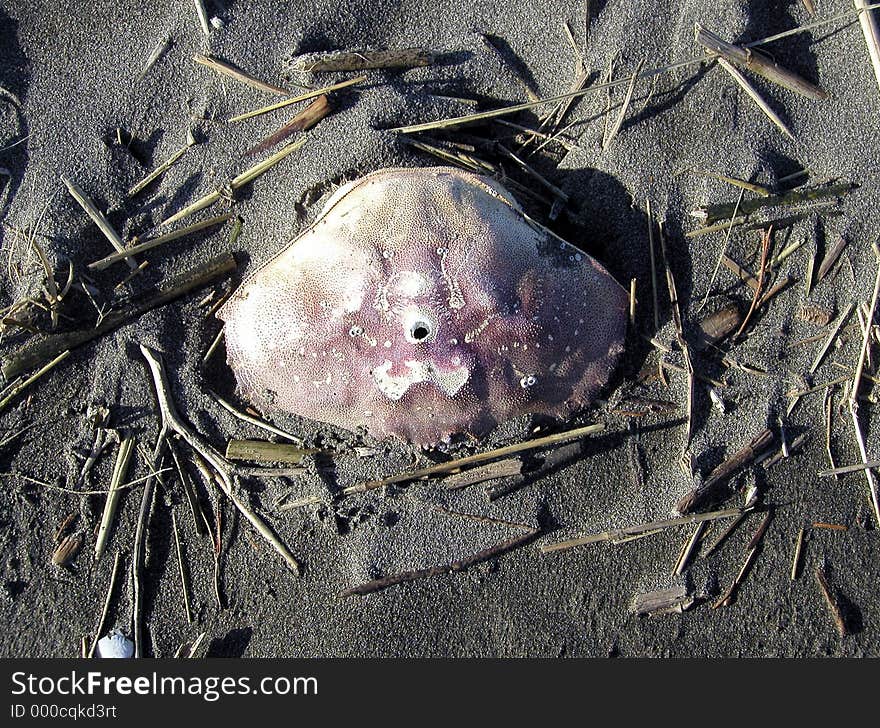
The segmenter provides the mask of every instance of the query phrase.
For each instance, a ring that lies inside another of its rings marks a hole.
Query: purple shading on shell
[[[482,437],[499,422],[529,412],[564,418],[589,404],[607,382],[623,347],[628,295],[599,263],[527,217],[510,194],[493,180],[451,168],[383,169],[341,187],[329,200],[314,224],[250,277],[221,310],[229,360],[244,396],[265,411],[284,411],[352,430],[363,428],[377,439],[392,435],[417,444],[432,444],[460,432]]]

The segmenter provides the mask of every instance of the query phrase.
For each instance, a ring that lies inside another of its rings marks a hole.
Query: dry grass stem
[[[630,79],[625,96],[618,115],[614,123],[611,127],[603,143],[603,151],[607,149],[620,130],[633,97],[635,86],[645,62],[643,59],[637,67]]]
[[[525,441],[486,452],[460,458],[424,468],[406,472],[377,481],[368,481],[343,489],[342,495],[346,496],[390,485],[456,471],[466,466],[497,459],[520,452],[554,445],[578,439],[601,432],[606,428],[603,424],[593,424],[571,430]]]
[[[235,177],[225,189],[218,189],[208,194],[160,223],[160,226],[168,225],[214,204],[224,197],[231,197],[236,190],[248,184],[273,167],[286,157],[303,146],[306,142],[306,137],[304,136],[286,145],[280,150]]]
[[[124,259],[128,259],[128,256],[151,250],[159,246],[186,236],[226,222],[235,217],[231,212],[223,215],[212,217],[185,227],[130,246],[125,251],[112,254],[105,257],[88,265],[89,269],[100,271],[106,269],[111,265]]]
[[[759,52],[755,52],[742,46],[729,43],[697,23],[695,27],[695,40],[713,54],[730,62],[735,63],[764,77],[770,81],[778,84],[790,90],[814,100],[825,100],[829,95],[821,88],[807,81],[796,74],[780,66],[771,59]]]
[[[363,82],[367,80],[366,76],[360,76],[356,78],[303,93],[280,102],[264,107],[230,118],[228,123],[233,123],[241,121],[280,109],[296,103],[330,93],[331,92],[355,85]]]
[[[730,75],[774,125],[790,138],[794,140],[794,135],[779,116],[761,96],[759,93],[743,74],[732,64],[723,58],[719,57],[718,60],[719,65]]]
[[[859,21],[865,40],[876,80],[880,88],[880,29],[878,26],[876,15],[873,11],[868,10],[868,3],[864,0],[854,0],[854,6],[859,12]]]
[[[543,553],[548,553],[565,550],[579,546],[608,541],[617,543],[626,538],[651,532],[658,533],[669,528],[705,521],[712,521],[737,516],[742,513],[743,509],[733,508],[681,516],[676,518],[660,520],[632,526],[620,528],[549,544],[540,545],[539,550]]]
[[[95,543],[95,559],[99,560],[103,555],[117,508],[120,496],[123,490],[122,486],[127,476],[130,462],[134,447],[134,439],[132,435],[127,434],[120,439],[109,487]]]
[[[95,204],[75,182],[63,177],[61,178],[71,195],[77,202],[118,252],[125,253],[125,245],[120,235],[111,225],[104,214],[99,210]],[[126,261],[130,268],[137,269],[137,263],[132,257],[126,257]]]
[[[217,73],[228,77],[261,91],[276,95],[290,95],[290,92],[284,88],[264,82],[258,79],[228,62],[210,55],[197,53],[193,55],[193,60],[200,64],[205,66]]]
[[[29,377],[9,387],[4,391],[5,395],[0,401],[0,412],[19,394],[62,361],[70,355],[70,350],[68,349],[63,351]]]
[[[188,131],[186,144],[180,148],[171,155],[166,161],[161,164],[128,190],[128,196],[133,197],[137,195],[172,167],[183,155],[188,149],[197,143],[192,131]]]

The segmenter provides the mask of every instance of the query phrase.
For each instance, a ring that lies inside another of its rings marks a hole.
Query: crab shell
[[[362,428],[378,439],[392,435],[417,444],[430,445],[460,432],[480,437],[506,419],[529,412],[564,418],[589,404],[606,383],[624,346],[627,293],[598,262],[527,217],[510,193],[493,180],[451,168],[383,169],[343,186],[332,195],[313,225],[247,279],[221,310],[229,360],[243,395],[264,411],[284,411],[351,430]]]

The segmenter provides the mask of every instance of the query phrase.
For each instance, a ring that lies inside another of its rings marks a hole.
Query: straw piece
[[[603,151],[608,149],[612,141],[616,136],[622,125],[631,102],[637,80],[645,62],[642,60],[637,67],[630,79],[629,85],[618,115],[608,134],[603,143]]]
[[[201,27],[205,36],[210,36],[211,30],[210,22],[208,16],[203,0],[194,0],[194,3]]]
[[[254,180],[290,154],[303,146],[306,141],[306,137],[301,137],[234,178],[230,183],[227,189],[219,189],[206,195],[177,213],[160,223],[161,226],[170,224],[214,204],[223,197],[225,193],[231,193]]]
[[[770,120],[773,124],[789,137],[794,140],[793,134],[778,115],[761,96],[744,75],[732,64],[723,58],[719,58],[718,62],[721,67],[729,73],[740,86]]]
[[[118,252],[125,252],[124,242],[118,232],[114,229],[105,216],[77,184],[67,178],[61,177],[69,192],[88,215]],[[134,269],[138,267],[137,263],[132,257],[127,257],[126,261],[130,268]]]
[[[116,512],[118,503],[127,474],[133,451],[134,439],[131,434],[126,434],[120,441],[113,469],[109,491],[107,495],[95,544],[95,559],[99,560],[104,552],[109,534],[111,524]]]
[[[243,156],[248,156],[266,151],[289,137],[294,133],[308,130],[314,126],[333,111],[327,95],[322,95],[317,98],[307,107],[299,112],[289,121],[269,136],[246,151]]]
[[[290,91],[282,87],[276,86],[262,81],[241,70],[228,62],[210,55],[198,53],[193,55],[193,60],[200,64],[205,66],[218,73],[226,76],[264,92],[277,95],[289,95]]]
[[[115,263],[126,258],[131,255],[147,251],[164,244],[185,236],[228,221],[234,217],[232,213],[228,213],[198,222],[185,227],[129,247],[123,252],[116,253],[89,264],[88,268],[94,270],[103,270]]]
[[[593,424],[563,432],[557,433],[484,452],[428,467],[406,472],[377,481],[368,481],[347,487],[342,492],[343,496],[359,493],[397,483],[404,482],[442,473],[447,473],[465,466],[500,458],[520,452],[570,441],[601,432],[606,428],[603,424]]]
[[[744,67],[790,90],[815,100],[822,100],[828,98],[827,92],[790,71],[780,66],[763,54],[725,41],[717,35],[697,23],[695,27],[695,37],[697,42],[713,53],[729,61]]]
[[[873,11],[867,10],[868,4],[865,0],[854,0],[854,6],[859,12],[859,20],[865,39],[878,87],[880,87],[880,28],[878,28],[876,15]]]
[[[169,158],[128,190],[128,196],[132,197],[138,194],[142,191],[174,165],[190,147],[197,143],[194,135],[190,131],[187,135],[186,144],[174,152]]]
[[[301,94],[268,106],[264,107],[230,118],[229,123],[239,122],[260,115],[289,106],[293,104],[361,83],[367,80],[367,76],[359,76],[359,77],[335,84]]]
[[[683,515],[691,513],[720,498],[722,494],[722,487],[735,475],[744,468],[755,462],[771,448],[775,440],[773,432],[769,429],[764,429],[745,446],[717,466],[709,475],[704,482],[692,490],[680,499],[676,506],[676,510]]]

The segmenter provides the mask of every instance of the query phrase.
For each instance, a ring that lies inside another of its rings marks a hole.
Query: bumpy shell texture
[[[590,403],[605,385],[623,348],[628,295],[600,264],[525,216],[513,197],[493,180],[451,168],[381,169],[343,187],[332,196],[313,225],[243,283],[218,314],[224,321],[228,359],[244,396],[265,411],[284,411],[356,431],[360,427],[378,439],[392,435],[417,444],[434,444],[459,432],[481,437],[501,421],[528,412],[564,418]]]

